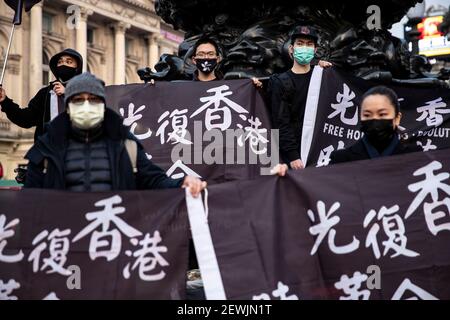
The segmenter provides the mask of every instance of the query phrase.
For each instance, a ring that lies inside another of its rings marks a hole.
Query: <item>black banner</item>
[[[124,123],[143,143],[150,159],[167,171],[168,175],[174,178],[190,175],[200,177],[212,184],[235,180],[250,179],[260,176],[262,167],[270,168],[277,164],[278,157],[271,164],[268,156],[271,152],[270,120],[264,104],[264,100],[250,80],[235,80],[237,81],[197,82],[158,82],[154,85],[140,84],[121,86],[112,86],[107,88],[108,106],[114,109],[125,118]]]
[[[228,299],[261,299],[282,300],[333,299],[350,300],[450,299],[450,253],[448,246],[450,239],[450,150],[390,157],[380,160],[358,162],[323,168],[310,168],[300,172],[292,172],[285,178],[262,178],[257,181],[240,181],[211,187],[209,191],[209,223],[225,292]]]
[[[144,192],[123,192],[115,194],[92,193],[82,194],[47,191],[26,190],[22,191],[0,191],[0,300],[31,299],[35,300],[78,299],[185,299],[189,231],[183,190],[175,190]]]
[[[362,95],[369,89],[379,84],[349,75],[337,69],[325,69],[323,73],[317,108],[313,138],[307,161],[307,166],[325,166],[329,164],[330,156],[333,151],[349,147],[362,137],[360,129],[360,108]],[[399,98],[402,113],[401,128],[401,134],[403,139],[411,139],[426,151],[430,151],[450,147],[450,90],[442,88],[421,88],[404,85],[390,85],[389,87],[395,91]]]
[[[450,299],[450,253],[447,246],[450,241],[450,149],[338,165],[326,168],[308,168],[300,172],[291,172],[285,178],[267,177],[254,180],[230,182],[209,187],[203,207],[202,199],[185,198],[183,190],[80,194],[32,190],[0,192],[0,299],[183,299],[185,295],[189,229],[194,240],[207,297],[221,297],[229,299],[301,299]]]

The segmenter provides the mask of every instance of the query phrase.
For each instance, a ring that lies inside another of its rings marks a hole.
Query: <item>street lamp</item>
[[[426,6],[425,0],[421,1],[423,2],[418,3],[407,12],[407,16],[408,20],[407,25],[410,31],[405,32],[406,37],[412,44],[412,51],[413,55],[419,55],[419,38],[421,34],[418,30],[417,26],[422,20],[425,14],[425,10]]]

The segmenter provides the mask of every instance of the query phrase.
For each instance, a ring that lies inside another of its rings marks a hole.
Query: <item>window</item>
[[[50,33],[52,32],[53,26],[53,16],[49,14],[44,12],[42,16],[42,24],[43,32]]]
[[[94,43],[94,30],[95,32],[94,28],[90,27],[88,27],[87,30],[87,42],[89,45],[93,45]]]
[[[43,51],[43,79],[42,79],[44,87],[50,83],[50,73],[49,60],[49,56],[45,53],[47,52]]]
[[[125,44],[126,56],[130,56],[132,53],[132,46],[133,42],[132,39],[128,38],[126,38]]]

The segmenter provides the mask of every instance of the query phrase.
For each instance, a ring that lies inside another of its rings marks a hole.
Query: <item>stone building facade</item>
[[[141,67],[154,66],[162,53],[177,53],[179,44],[183,39],[183,34],[163,22],[155,13],[153,0],[44,0],[33,7],[29,13],[24,13],[22,23],[16,30],[4,83],[4,87],[10,97],[24,107],[40,88],[54,79],[48,65],[51,56],[66,48],[74,48],[82,54],[85,60],[84,70],[90,71],[105,81],[107,85],[134,83],[141,82],[135,70]],[[33,130],[22,129],[10,123],[5,114],[0,112],[0,161],[5,169],[6,179],[14,178],[14,169],[19,164],[24,164],[23,156],[33,143]],[[7,48],[13,12],[4,2],[0,0],[0,66],[3,66],[3,58]]]

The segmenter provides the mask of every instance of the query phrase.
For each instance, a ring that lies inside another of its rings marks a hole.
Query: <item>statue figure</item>
[[[163,80],[191,79],[195,68],[191,60],[193,46],[199,37],[208,36],[220,44],[223,60],[218,69],[224,74],[225,79],[248,78],[263,78],[289,69],[292,63],[288,51],[290,30],[297,25],[311,25],[318,29],[321,36],[317,58],[329,61],[359,77],[386,82],[404,82],[419,85],[448,85],[445,81],[449,79],[450,70],[443,69],[438,75],[431,74],[425,57],[411,56],[405,41],[392,36],[388,30],[405,15],[407,10],[422,0],[400,0],[396,1],[378,0],[363,0],[356,2],[348,0],[334,2],[325,0],[303,1],[281,0],[232,0],[224,1],[202,0],[156,0],[156,12],[166,22],[186,32],[185,41],[180,45],[178,56],[163,55],[155,68],[158,72],[152,72],[148,67],[139,71],[142,80],[148,81],[152,79]],[[377,6],[380,10],[379,28],[368,25],[368,19],[373,13],[367,9],[373,5]],[[441,27],[448,32],[450,28],[449,14]]]

